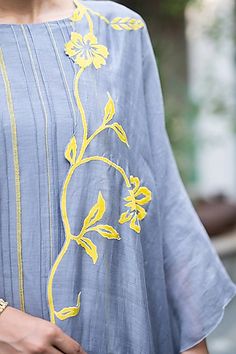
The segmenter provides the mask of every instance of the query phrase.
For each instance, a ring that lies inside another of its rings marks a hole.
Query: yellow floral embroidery
[[[95,245],[91,240],[84,236],[87,232],[96,231],[102,236],[109,239],[115,239],[119,240],[120,238],[118,233],[112,226],[108,225],[98,224],[100,225],[92,226],[95,224],[100,220],[101,220],[105,212],[106,208],[106,204],[101,192],[100,191],[97,202],[91,209],[87,217],[85,218],[82,229],[79,235],[74,238],[76,240],[77,244],[83,247],[88,255],[90,256],[94,264],[96,263],[98,258],[97,249]]]
[[[146,187],[140,187],[140,181],[138,177],[135,177],[131,176],[130,179],[131,183],[135,187],[131,190],[129,190],[129,196],[128,196],[123,199],[129,203],[124,204],[130,209],[120,215],[119,223],[123,224],[127,222],[130,222],[130,228],[137,232],[138,233],[140,233],[141,229],[139,221],[143,220],[146,216],[147,214],[146,210],[141,206],[144,205],[151,201],[152,197],[152,194],[150,190]]]
[[[60,311],[56,312],[55,310],[55,313],[56,317],[62,321],[67,319],[71,317],[74,317],[78,315],[80,310],[80,301],[81,291],[78,295],[77,299],[77,303],[75,307],[68,307],[64,308]]]
[[[71,138],[65,150],[65,158],[69,162],[70,166],[63,185],[61,196],[61,212],[65,233],[65,241],[61,250],[53,265],[49,276],[47,292],[50,315],[50,319],[52,323],[56,323],[56,318],[60,320],[64,320],[78,315],[81,307],[81,292],[79,293],[76,305],[69,307],[65,307],[59,311],[55,310],[53,291],[53,284],[56,273],[61,262],[66,254],[71,242],[75,242],[79,246],[83,248],[95,265],[99,257],[97,247],[93,241],[88,236],[88,232],[95,232],[105,239],[114,240],[121,240],[120,236],[113,226],[102,223],[100,223],[106,211],[106,203],[101,191],[99,192],[96,203],[92,206],[88,214],[84,220],[82,227],[78,235],[72,234],[68,216],[67,193],[68,187],[76,169],[85,164],[94,161],[98,161],[104,163],[110,167],[115,169],[123,178],[130,195],[125,200],[129,203],[125,204],[131,209],[126,214],[120,217],[120,223],[131,221],[129,226],[137,232],[140,232],[140,225],[137,226],[137,220],[142,220],[146,215],[146,210],[140,206],[145,204],[151,200],[151,192],[145,187],[140,187],[140,182],[138,177],[128,177],[124,169],[120,166],[104,156],[85,156],[87,149],[90,144],[96,137],[107,129],[112,129],[121,142],[129,146],[126,133],[122,126],[117,122],[112,122],[116,113],[114,101],[108,92],[108,100],[104,108],[104,115],[100,126],[89,136],[88,133],[88,126],[86,114],[79,92],[79,81],[86,68],[93,65],[97,70],[106,64],[106,60],[109,56],[109,52],[106,46],[99,44],[94,32],[93,20],[90,14],[96,15],[116,30],[136,30],[143,27],[143,23],[139,19],[123,18],[118,17],[110,21],[104,16],[82,5],[78,0],[73,0],[76,6],[76,10],[71,18],[72,21],[80,21],[85,17],[90,31],[84,36],[76,32],[72,32],[70,41],[65,44],[65,53],[80,67],[75,75],[74,86],[74,95],[81,118],[83,130],[83,135],[80,149],[78,149],[78,145],[74,134]],[[141,195],[145,196],[140,199],[137,198]]]
[[[144,27],[144,25],[143,21],[128,17],[124,18],[119,17],[115,18],[111,21],[111,25],[113,29],[121,31],[122,30],[136,30],[140,29]]]
[[[80,21],[81,21],[83,17],[86,13],[87,12],[87,8],[76,0],[74,0],[74,2],[76,6],[76,8],[71,18],[71,20],[75,22]]]
[[[71,165],[74,165],[76,161],[77,145],[76,138],[73,136],[71,140],[66,149],[65,154],[65,158],[69,161]]]
[[[21,192],[20,169],[19,161],[18,144],[17,126],[16,124],[15,113],[10,82],[9,78],[2,49],[0,47],[0,70],[4,83],[5,89],[10,120],[11,131],[11,135],[13,150],[14,171],[15,179],[16,206],[16,228],[17,252],[18,274],[18,278],[20,302],[20,307],[22,311],[25,311],[25,306],[24,283],[23,265],[22,248],[22,234],[21,211]]]
[[[71,39],[65,46],[65,51],[81,68],[85,68],[93,64],[97,70],[102,67],[101,66],[106,64],[106,59],[109,54],[108,49],[103,45],[97,44],[97,40],[96,36],[92,33],[87,33],[84,37],[80,34],[72,31],[71,35]]]
[[[99,13],[80,3],[78,0],[74,0],[75,6],[76,4],[76,9],[73,14],[71,18],[71,20],[75,22],[80,21],[81,21],[84,16],[86,16],[91,28],[92,28],[91,18],[89,14],[90,13],[98,17],[112,27],[113,29],[121,31],[122,30],[129,30],[127,31],[133,30],[135,31],[140,29],[144,27],[144,23],[141,19],[137,19],[129,17],[117,17],[111,20],[111,21],[104,16]]]
[[[119,166],[110,160],[102,156],[93,156],[85,158],[84,155],[90,143],[102,132],[106,129],[113,129],[116,133],[118,137],[123,143],[128,144],[126,134],[122,126],[116,122],[110,124],[115,115],[115,108],[114,101],[108,92],[108,100],[104,110],[104,115],[100,127],[92,134],[88,136],[86,115],[80,99],[78,87],[78,80],[82,72],[82,68],[77,74],[74,84],[74,92],[81,115],[84,129],[84,134],[82,143],[79,153],[76,137],[73,135],[65,150],[65,157],[70,164],[70,167],[63,185],[61,200],[61,212],[65,233],[65,242],[54,264],[50,273],[48,285],[48,300],[50,312],[50,318],[52,323],[56,323],[56,318],[63,320],[77,315],[80,309],[80,303],[73,307],[66,307],[59,311],[55,311],[53,296],[53,283],[56,272],[69,247],[71,242],[75,242],[84,249],[87,254],[92,260],[95,265],[98,259],[98,254],[96,245],[85,235],[89,232],[94,231],[104,238],[112,240],[120,240],[119,233],[110,225],[96,223],[102,219],[106,209],[106,204],[101,192],[99,192],[98,198],[96,203],[91,209],[84,221],[81,231],[78,235],[72,235],[67,210],[67,190],[72,177],[76,169],[80,166],[91,161],[100,161],[116,169],[121,174],[125,181],[128,189],[130,186],[130,182],[124,170]]]

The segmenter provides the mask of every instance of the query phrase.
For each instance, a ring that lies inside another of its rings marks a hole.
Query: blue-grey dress
[[[207,336],[222,319],[224,308],[236,293],[236,287],[231,281],[212,246],[208,236],[189,199],[178,172],[165,127],[162,96],[156,63],[147,27],[140,15],[123,6],[111,1],[75,1],[75,10],[71,17],[54,21],[32,24],[0,24],[0,251],[0,295],[13,306],[33,315],[50,320],[82,344],[89,354],[176,354],[193,346]]]

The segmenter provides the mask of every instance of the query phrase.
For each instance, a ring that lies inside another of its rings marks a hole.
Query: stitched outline
[[[6,92],[8,109],[10,117],[12,140],[13,158],[14,162],[15,180],[16,205],[16,223],[17,249],[18,271],[18,277],[20,301],[20,307],[22,311],[25,311],[24,285],[23,265],[22,254],[22,235],[21,212],[21,197],[20,180],[19,163],[18,148],[17,133],[15,117],[14,108],[12,97],[10,82],[8,76],[2,49],[0,47],[0,66],[5,86],[5,90]]]

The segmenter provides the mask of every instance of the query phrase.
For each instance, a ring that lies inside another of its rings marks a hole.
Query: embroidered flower
[[[152,194],[150,190],[146,187],[140,187],[140,181],[138,177],[130,176],[130,181],[132,185],[134,185],[133,189],[128,191],[130,195],[123,199],[129,203],[124,204],[130,209],[120,215],[119,223],[123,224],[127,222],[130,222],[130,228],[137,232],[138,233],[140,233],[141,228],[139,222],[140,221],[144,219],[147,214],[146,210],[141,206],[144,205],[148,203],[152,198]]]
[[[91,32],[87,33],[84,37],[79,33],[75,32],[71,32],[71,40],[65,44],[65,50],[66,54],[74,60],[76,64],[77,64],[82,68],[86,68],[93,64],[96,69],[102,68],[101,66],[106,64],[106,59],[109,54],[107,47],[103,45],[97,44],[97,39],[95,35]]]

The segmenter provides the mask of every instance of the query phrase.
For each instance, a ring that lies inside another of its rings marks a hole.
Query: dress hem
[[[196,341],[192,344],[190,346],[190,344],[180,349],[180,353],[184,352],[193,348],[198,344],[200,343],[210,335],[218,326],[224,317],[225,309],[227,306],[232,300],[236,295],[236,287],[235,285],[233,293],[228,297],[226,301],[222,307],[219,318],[218,319],[215,324],[208,329],[205,335],[202,336],[201,339],[200,339]]]

